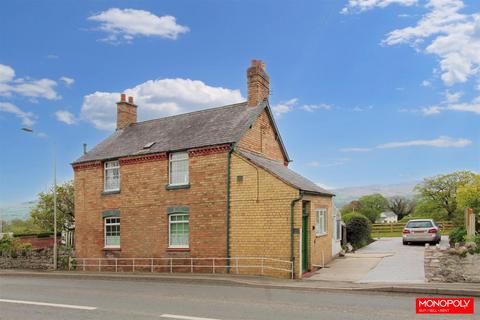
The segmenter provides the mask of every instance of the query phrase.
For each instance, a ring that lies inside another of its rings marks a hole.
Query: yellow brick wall
[[[266,157],[283,163],[286,159],[283,154],[281,146],[278,139],[275,135],[275,131],[272,123],[266,111],[264,110],[257,119],[252,126],[242,137],[237,144],[237,147],[259,153]]]
[[[231,167],[230,239],[231,256],[250,256],[267,257],[290,261],[290,211],[291,201],[299,196],[299,190],[285,183],[268,172],[254,165],[240,156],[233,153]],[[325,263],[331,259],[332,253],[331,239],[333,230],[331,225],[327,223],[328,235],[316,238],[314,230],[310,230],[310,270],[313,264],[320,264],[322,260],[322,250]],[[330,222],[332,213],[332,198],[328,197],[305,195],[303,200],[311,201],[310,228],[315,224],[314,208],[326,207]],[[295,269],[298,274],[301,264],[299,251],[300,247],[300,234],[294,234],[294,252],[296,264]],[[294,216],[294,228],[301,228],[302,222],[302,201],[295,203]],[[244,177],[242,182],[237,181],[238,176]],[[257,270],[250,270],[250,273],[258,273]],[[289,276],[284,273],[280,276]],[[279,274],[274,272],[274,276]]]

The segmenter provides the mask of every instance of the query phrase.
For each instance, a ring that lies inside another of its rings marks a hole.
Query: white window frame
[[[104,191],[106,192],[115,191],[119,191],[120,189],[120,165],[118,160],[115,160],[111,161],[106,161],[104,164]],[[107,171],[111,171],[109,170],[118,170],[118,184],[117,188],[113,188],[109,189],[107,187]],[[108,167],[108,168],[106,167],[110,164],[114,164],[114,166]]]
[[[182,213],[178,212],[180,213],[175,213],[169,214],[168,221],[168,240],[169,248],[189,248],[190,238],[190,217],[189,213]],[[174,224],[185,224],[183,223],[187,223],[189,228],[188,237],[187,241],[189,242],[185,245],[172,244],[171,241],[171,225]],[[177,221],[172,221],[172,216],[187,216],[189,220]]]
[[[107,248],[120,248],[121,240],[121,229],[120,229],[118,237],[119,237],[119,244],[117,245],[113,245],[107,244],[107,225],[112,226],[121,226],[121,222],[120,217],[105,217],[104,220],[104,247]],[[109,220],[113,220],[113,219],[117,220],[118,218],[118,222],[109,222]]]
[[[175,186],[188,185],[189,183],[189,156],[187,151],[183,151],[185,152],[178,152],[170,153],[169,156],[169,185],[171,186]],[[182,161],[186,161],[187,165],[186,166],[186,181],[178,183],[173,183],[172,180],[173,175],[172,171],[173,167],[172,164],[176,162],[184,162]],[[173,157],[178,156],[182,156],[180,155],[184,155],[184,157],[179,159],[173,159]]]
[[[328,233],[327,224],[327,209],[325,208],[317,208],[315,211],[315,217],[316,221],[315,226],[315,230],[316,236],[322,236],[327,234]]]

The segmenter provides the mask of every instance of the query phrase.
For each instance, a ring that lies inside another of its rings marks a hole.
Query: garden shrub
[[[357,217],[365,217],[364,215],[358,212],[352,212],[342,215],[342,219],[345,224],[347,224],[352,218]]]
[[[346,227],[347,233],[347,241],[351,243],[354,248],[357,249],[369,243],[370,238],[371,228],[371,224],[368,218],[367,218],[361,214],[354,213],[356,214],[347,217]]]
[[[464,243],[465,241],[466,236],[467,232],[464,226],[455,228],[450,232],[449,237],[450,243],[454,244],[457,243]]]

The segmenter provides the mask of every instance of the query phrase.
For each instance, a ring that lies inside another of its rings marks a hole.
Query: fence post
[[[99,259],[98,260],[98,267],[100,273],[101,271],[101,261],[103,260]]]
[[[237,256],[236,261],[236,273],[239,274],[238,257]]]
[[[83,272],[84,270],[85,272],[85,259],[82,259]]]
[[[262,257],[261,260],[261,275],[264,275],[264,257]]]
[[[390,232],[393,232],[393,224],[390,224]]]
[[[191,273],[193,273],[193,258],[190,258],[191,264]]]
[[[70,272],[71,268],[71,256],[68,256],[68,269]]]
[[[170,273],[172,273],[173,272],[172,259],[171,257],[170,259]]]
[[[213,259],[212,262],[213,260],[212,266],[213,264],[213,274],[215,274],[215,258],[213,258]]]
[[[119,259],[115,258],[115,272],[119,272],[117,271],[118,269],[118,260]]]

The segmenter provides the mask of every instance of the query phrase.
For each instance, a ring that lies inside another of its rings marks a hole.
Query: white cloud
[[[59,79],[68,87],[69,87],[74,84],[75,80],[72,78],[64,76],[63,76]]]
[[[64,110],[60,110],[56,112],[55,113],[56,119],[59,121],[69,125],[76,123],[76,117],[71,112]]]
[[[350,159],[348,158],[339,158],[341,159],[337,159],[327,162],[326,160],[325,162],[321,161],[314,161],[307,163],[307,166],[312,167],[316,167],[320,168],[325,167],[330,167],[339,166],[344,164],[350,161]]]
[[[446,136],[440,136],[439,138],[428,140],[413,140],[398,142],[391,142],[383,144],[378,145],[372,148],[349,148],[341,149],[341,151],[346,152],[364,152],[371,151],[375,149],[382,149],[401,148],[408,147],[423,146],[439,148],[461,148],[469,145],[473,142],[467,139],[461,138],[456,139]]]
[[[135,37],[142,36],[150,37],[157,36],[162,38],[175,39],[181,34],[188,32],[189,28],[176,23],[176,18],[172,16],[158,16],[148,11],[143,10],[111,8],[98,14],[90,16],[88,19],[89,20],[101,23],[99,29],[107,33],[107,37],[101,40],[112,43],[131,42]]]
[[[437,106],[429,106],[431,107],[426,107],[421,109],[424,115],[432,115],[439,114],[443,109],[443,107]]]
[[[0,64],[0,96],[9,96],[15,93],[28,97],[35,98],[43,98],[52,100],[61,98],[60,97],[55,90],[57,84],[54,80],[43,78],[45,79],[35,80],[28,78],[15,78],[15,70],[9,66],[3,65]]]
[[[6,82],[13,80],[15,73],[14,69],[9,66],[0,64],[0,81],[1,83]]]
[[[348,4],[341,10],[341,14],[346,14],[356,12],[361,12],[373,9],[377,7],[382,8],[386,7],[392,4],[396,4],[406,6],[411,6],[417,4],[419,0],[349,0]]]
[[[144,120],[188,112],[206,108],[225,105],[240,102],[245,100],[242,96],[239,90],[208,86],[203,81],[177,78],[171,79],[150,80],[124,91],[129,96],[133,96],[138,107],[138,114],[139,120]],[[120,92],[96,92],[85,96],[81,109],[80,118],[91,123],[98,129],[111,130],[115,129],[116,123],[116,102],[118,102],[120,96]]]
[[[427,80],[423,80],[421,83],[421,86],[426,87],[431,87],[432,85],[431,81]]]
[[[368,111],[373,109],[373,106],[361,107],[357,106],[352,109],[355,112],[363,112]]]
[[[323,103],[322,104],[314,105],[303,105],[302,109],[308,112],[313,112],[316,110],[321,109],[326,110],[330,110],[332,109],[332,105]]]
[[[458,102],[461,97],[463,96],[463,92],[451,92],[447,90],[444,94],[445,96],[445,102],[448,103],[453,103]]]
[[[26,126],[32,126],[35,122],[33,113],[29,112],[25,112],[23,111],[15,105],[11,103],[5,102],[0,102],[0,111],[3,112],[11,113],[15,115],[19,118],[21,119],[21,123]]]
[[[274,113],[277,117],[281,117],[284,114],[292,111],[295,106],[296,106],[298,102],[298,98],[294,98],[289,100],[272,106],[272,109]]]
[[[465,6],[462,0],[431,0],[425,5],[429,11],[420,19],[416,25],[392,31],[382,43],[386,45],[409,44],[418,50],[423,50],[427,53],[436,55],[440,61],[441,77],[444,83],[449,86],[458,83],[466,82],[471,76],[478,75],[480,60],[480,56],[478,53],[480,50],[480,14],[476,13],[472,14],[463,14],[458,12]]]
[[[468,103],[461,103],[453,104],[449,105],[447,109],[449,110],[467,112],[471,112],[475,113],[480,114],[480,97],[476,97],[472,102]]]

